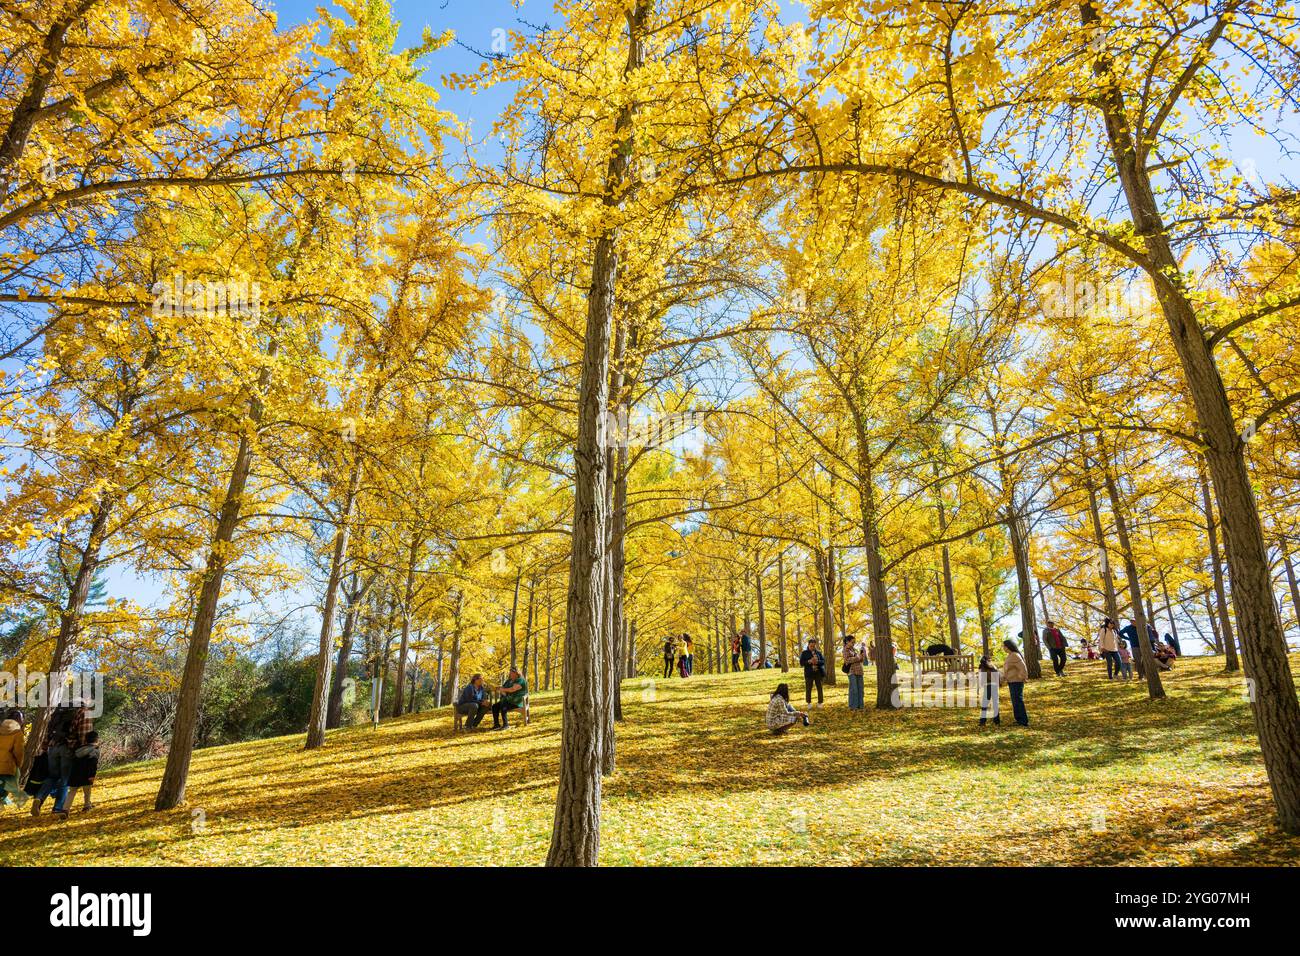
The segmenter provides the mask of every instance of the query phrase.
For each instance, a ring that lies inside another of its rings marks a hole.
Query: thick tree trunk
[[[1252,699],[1258,737],[1282,829],[1300,834],[1300,710],[1280,618],[1274,599],[1270,569],[1258,510],[1244,454],[1244,437],[1236,421],[1206,335],[1182,279],[1180,263],[1173,250],[1150,182],[1150,171],[1136,143],[1120,83],[1103,48],[1094,66],[1102,86],[1100,105],[1113,161],[1131,214],[1134,231],[1149,260],[1149,272],[1169,328],[1196,411],[1223,528],[1235,611],[1246,673],[1252,682]],[[1084,0],[1079,11],[1086,30],[1101,31],[1098,13],[1090,0]]]
[[[610,340],[614,317],[617,253],[614,233],[607,231],[596,239],[589,294],[579,394],[577,443],[574,450],[575,496],[572,517],[570,576],[566,617],[563,709],[559,780],[548,866],[595,866],[599,856],[605,695],[613,691],[607,686],[603,620],[607,532],[607,421]],[[616,123],[616,138],[623,146],[609,158],[605,181],[605,205],[618,206],[632,156],[633,103],[621,106]],[[628,16],[628,53],[625,70],[629,74],[643,66],[645,58],[644,30],[650,9],[648,0],[640,0]]]

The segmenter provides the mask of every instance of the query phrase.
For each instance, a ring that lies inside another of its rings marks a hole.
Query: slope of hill
[[[809,727],[775,738],[762,730],[762,713],[779,671],[661,681],[640,678],[624,683],[626,719],[618,734],[619,771],[606,781],[602,860],[608,864],[1270,864],[1300,860],[1300,841],[1276,830],[1241,677],[1223,676],[1218,659],[1184,659],[1166,679],[1169,699],[1149,702],[1142,684],[1107,683],[1099,663],[1073,663],[1065,680],[1045,679],[1027,689],[1032,727],[979,728],[971,709],[923,708],[853,714],[846,709],[843,677]],[[102,773],[92,813],[73,812],[67,823],[0,809],[0,861],[15,865],[284,864],[337,865],[383,864],[542,863],[550,836],[559,742],[559,694],[537,694],[531,726],[456,735],[446,710],[330,733],[326,748],[307,754],[296,736],[202,750],[195,754],[185,808],[158,814],[151,807],[162,768],[160,760]],[[787,678],[800,698],[803,681],[794,670]]]

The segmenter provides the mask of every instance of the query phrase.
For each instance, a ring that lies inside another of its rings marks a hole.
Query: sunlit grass
[[[606,864],[1261,864],[1300,860],[1300,841],[1277,832],[1241,678],[1219,674],[1220,660],[1183,660],[1166,680],[1169,699],[1149,702],[1143,683],[1106,683],[1100,663],[1073,663],[1065,681],[1049,678],[1028,687],[1031,729],[1011,726],[1005,691],[1003,727],[980,729],[972,710],[936,709],[849,713],[843,676],[810,726],[776,738],[762,731],[763,708],[780,672],[625,683],[616,775],[606,780],[602,859]],[[300,736],[201,750],[194,757],[186,806],[161,814],[151,810],[162,762],[140,763],[100,774],[96,809],[63,822],[0,810],[0,862],[8,864],[375,864],[542,863],[549,842],[559,746],[558,694],[537,694],[531,726],[453,736],[446,710],[331,733],[325,749],[304,753]],[[800,694],[803,682],[793,670],[787,679]]]

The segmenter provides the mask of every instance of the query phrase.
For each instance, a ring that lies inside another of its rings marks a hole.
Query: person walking
[[[25,754],[25,740],[22,724],[12,716],[12,712],[5,712],[5,719],[0,722],[0,807],[10,804],[10,794],[19,808],[26,802],[27,798],[20,785],[21,770]]]
[[[38,815],[45,799],[53,793],[55,799],[53,813],[65,818],[69,782],[74,768],[75,752],[86,743],[86,736],[93,729],[87,712],[80,700],[68,705],[60,705],[53,708],[48,720],[48,727],[43,751],[48,761],[48,774],[36,795],[31,812],[34,817]]]
[[[865,650],[852,635],[845,635],[843,639],[842,656],[842,669],[848,676],[848,706],[850,710],[864,710],[864,665]]]
[[[1006,653],[1000,681],[1008,686],[1011,698],[1015,722],[1021,726],[1029,726],[1029,720],[1024,701],[1024,685],[1028,678],[1027,666],[1016,643],[1008,638],[1002,643]]]
[[[1116,629],[1113,621],[1107,617],[1103,622],[1099,631],[1099,644],[1100,650],[1106,662],[1107,679],[1112,680],[1122,672],[1121,660],[1119,652],[1121,643],[1119,633]]]
[[[79,791],[83,797],[82,812],[88,812],[93,809],[92,795],[99,762],[98,734],[94,730],[87,733],[85,743],[75,751],[72,774],[70,778],[68,804],[70,808]]]
[[[1000,678],[999,669],[989,656],[981,656],[977,673],[977,685],[980,703],[980,714],[979,725],[984,727],[990,718],[994,725],[1000,725],[1000,700],[999,696]]]
[[[824,657],[818,648],[818,640],[811,637],[807,647],[800,656],[800,663],[803,668],[805,684],[805,698],[807,704],[812,705],[812,689],[815,684],[817,691],[817,707],[823,705],[823,682],[825,674],[824,666],[825,662]]]
[[[1132,654],[1127,643],[1120,641],[1118,652],[1120,670],[1123,680],[1127,681],[1132,679],[1133,673]]]
[[[668,679],[672,676],[676,655],[675,638],[670,636],[665,641],[663,648],[664,672],[663,679]]]
[[[1067,648],[1068,644],[1061,630],[1054,621],[1048,619],[1043,632],[1043,640],[1048,649],[1054,671],[1059,678],[1064,676],[1067,659]]]

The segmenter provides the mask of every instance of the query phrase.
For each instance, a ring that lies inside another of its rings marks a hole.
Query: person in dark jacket
[[[1061,629],[1049,618],[1043,631],[1043,640],[1048,649],[1056,676],[1064,676],[1066,661],[1067,642]]]
[[[467,729],[476,729],[489,709],[486,698],[486,692],[481,674],[474,674],[470,681],[460,694],[455,705],[458,712],[467,718],[465,725]]]
[[[75,800],[76,794],[80,790],[83,796],[83,813],[93,809],[92,793],[99,762],[98,733],[91,730],[86,736],[86,742],[75,751],[72,772],[69,782],[69,807]]]
[[[801,653],[800,660],[804,672],[806,704],[812,705],[812,689],[815,683],[817,690],[817,706],[821,706],[823,702],[823,681],[825,674],[825,662],[823,654],[818,650],[818,641],[814,638],[809,640],[807,648]]]
[[[665,680],[671,677],[676,657],[676,645],[675,638],[670,636],[666,640],[663,649],[664,671],[663,677]]]
[[[752,663],[752,639],[747,628],[739,634],[741,647],[742,669],[749,670]]]
[[[30,814],[37,816],[46,797],[53,794],[55,798],[53,813],[66,818],[66,803],[68,792],[68,783],[72,773],[75,751],[84,745],[92,727],[88,712],[81,701],[75,701],[70,705],[59,705],[51,709],[47,724],[43,753],[47,756],[49,772],[34,800]]]

